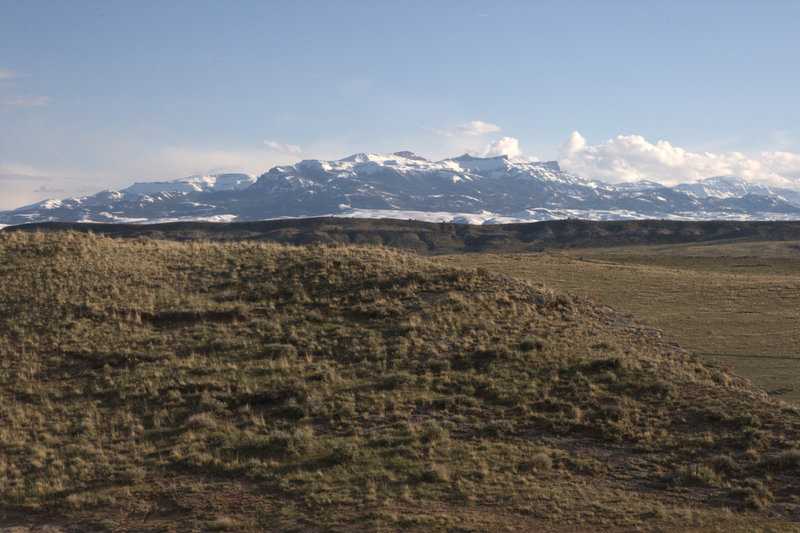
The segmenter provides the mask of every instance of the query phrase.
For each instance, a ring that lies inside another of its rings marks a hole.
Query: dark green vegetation
[[[170,242],[139,239],[125,241],[74,233],[16,233],[0,233],[0,520],[6,522],[37,520],[110,530],[218,529],[222,530],[303,529],[618,530],[790,530],[800,516],[800,412],[769,397],[725,369],[659,339],[656,333],[594,301],[477,269],[461,269],[387,249],[315,246],[299,248],[263,243]]]
[[[267,241],[298,245],[328,243],[367,245],[381,245],[424,253],[480,252],[525,252],[558,249],[649,244],[669,244],[703,242],[800,240],[800,221],[762,222],[717,221],[699,222],[652,220],[604,221],[560,220],[533,223],[478,226],[474,225],[381,219],[353,219],[328,217],[235,223],[183,222],[149,225],[80,223],[44,223],[9,227],[3,231],[66,231],[92,232],[112,237],[133,238],[140,236],[157,239],[184,240],[240,240]]]
[[[618,310],[631,313],[646,323],[662,328],[666,338],[679,342],[681,346],[699,355],[719,360],[775,397],[800,403],[800,304],[800,241],[760,242],[734,241],[658,246],[633,246],[539,254],[466,254],[443,257],[444,262],[463,266],[480,267],[598,297]]]

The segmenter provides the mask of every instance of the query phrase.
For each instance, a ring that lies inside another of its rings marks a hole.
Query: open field
[[[538,254],[468,254],[442,256],[439,261],[460,266],[479,267],[593,296],[623,312],[631,313],[645,323],[663,329],[664,336],[696,354],[718,359],[777,398],[795,402],[800,401],[800,247],[800,241],[744,242],[711,242],[650,246],[644,245],[586,249]]]
[[[661,340],[655,332],[590,300],[481,269],[456,268],[431,259],[382,248],[299,247],[247,242],[228,243],[120,240],[75,233],[2,233],[0,237],[0,520],[7,526],[47,525],[73,531],[262,530],[320,530],[791,531],[800,521],[800,410],[772,399],[723,368]]]

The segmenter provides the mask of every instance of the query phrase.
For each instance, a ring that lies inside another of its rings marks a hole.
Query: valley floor
[[[440,256],[439,260],[447,264],[478,267],[596,297],[620,311],[634,315],[645,323],[662,329],[664,337],[699,355],[719,360],[773,396],[791,402],[800,402],[800,292],[800,241],[701,243],[652,246],[644,245],[578,249],[570,251],[524,254],[499,254],[477,253]]]

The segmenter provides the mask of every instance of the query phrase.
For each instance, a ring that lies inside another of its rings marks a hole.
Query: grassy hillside
[[[489,270],[553,285],[599,298],[621,311],[632,313],[639,319],[663,329],[665,337],[679,342],[681,346],[699,355],[720,360],[774,396],[789,401],[800,402],[800,343],[800,309],[797,304],[800,293],[800,242],[765,242],[707,243],[658,246],[634,246],[540,254],[462,254],[442,258],[445,263]]]
[[[515,530],[790,530],[800,514],[800,412],[773,400],[729,372],[661,340],[656,333],[596,302],[479,269],[460,269],[384,248],[293,247],[261,243],[166,242],[143,239],[124,241],[77,233],[2,233],[0,241],[0,517],[5,524],[48,524],[119,531],[307,529]]]

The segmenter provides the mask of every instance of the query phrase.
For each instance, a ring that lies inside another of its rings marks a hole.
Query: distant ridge
[[[47,232],[68,230],[93,233],[120,238],[143,237],[176,240],[257,240],[290,244],[365,244],[382,245],[424,253],[475,252],[514,252],[643,244],[670,244],[713,241],[767,241],[800,240],[800,221],[759,222],[642,220],[638,221],[607,221],[561,220],[519,224],[477,225],[384,219],[378,220],[324,217],[232,223],[182,222],[155,224],[44,223],[28,224],[4,228],[2,232]]]
[[[484,158],[467,155],[432,162],[407,150],[393,153],[358,153],[336,161],[304,160],[292,165],[276,166],[258,177],[242,174],[203,175],[169,181],[139,182],[119,191],[104,191],[85,197],[45,201],[10,211],[0,211],[0,226],[39,222],[87,222],[147,224],[178,221],[238,222],[292,217],[334,216],[368,218],[390,218],[486,224],[493,224],[576,218],[595,220],[654,219],[691,220],[800,220],[800,192],[762,186],[734,176],[719,176],[670,187],[649,180],[615,185],[582,178],[564,171],[556,161],[538,162],[515,160],[505,156]]]

